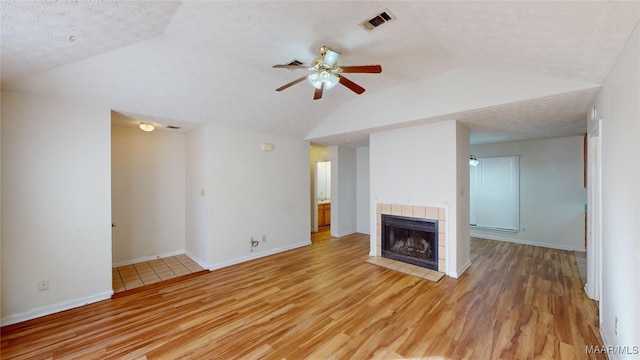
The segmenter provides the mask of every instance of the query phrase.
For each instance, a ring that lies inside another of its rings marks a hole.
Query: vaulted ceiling
[[[336,1],[326,2],[242,1],[188,2],[171,1],[89,2],[1,1],[1,77],[2,89],[70,99],[107,106],[114,110],[116,120],[126,124],[148,119],[161,125],[181,126],[185,132],[203,122],[310,140],[325,144],[365,145],[370,132],[422,122],[456,119],[470,126],[472,143],[517,140],[584,134],[589,106],[640,18],[640,1],[513,2],[455,1],[406,2]],[[349,74],[349,78],[368,90],[360,96],[341,86],[326,91],[322,99],[314,102],[312,86],[306,81],[278,93],[274,89],[305,74],[298,70],[274,69],[270,66],[297,60],[309,65],[322,44],[341,52],[340,65],[382,64],[382,74]],[[450,95],[471,87],[482,93],[508,93],[511,83],[495,80],[512,73],[514,81],[524,76],[535,84],[565,82],[582,86],[559,86],[546,92],[532,92],[530,97],[507,97],[474,106],[452,106],[439,112],[430,111],[430,105],[438,100],[435,79],[464,69],[491,75],[480,84],[454,76],[444,78]],[[389,106],[407,107],[406,98],[420,103],[420,111],[406,117],[401,107],[392,112],[400,115],[383,123],[367,124],[370,110],[357,111],[358,106],[388,101]],[[396,19],[369,32],[358,24],[387,9]],[[357,118],[358,126],[339,130],[344,117]],[[335,130],[325,131],[333,120]]]

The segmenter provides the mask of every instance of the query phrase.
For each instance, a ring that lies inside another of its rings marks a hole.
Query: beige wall
[[[152,132],[145,132],[136,127],[112,126],[112,210],[113,222],[116,226],[113,230],[113,265],[117,266],[183,253],[185,249],[185,135],[158,129]]]
[[[218,268],[298,247],[310,244],[309,189],[309,143],[303,140],[207,125],[208,159],[206,194],[209,233],[210,269]],[[252,236],[261,243],[252,252],[249,241]],[[262,151],[261,146],[265,142],[273,145],[273,151]],[[267,237],[267,242],[262,241],[263,234]]]
[[[2,162],[2,234],[2,306],[1,313],[3,325],[21,321],[108,298],[112,295],[111,272],[110,125],[111,121],[110,108],[44,97],[2,91]],[[40,280],[49,280],[49,291],[37,291]]]

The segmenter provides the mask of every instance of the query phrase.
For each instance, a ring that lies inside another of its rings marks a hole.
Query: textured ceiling
[[[7,2],[3,1],[1,6],[2,54],[2,80],[29,75],[135,43],[164,33],[167,25],[180,4],[176,2],[117,2],[25,1]]]
[[[306,81],[279,93],[273,89],[305,74],[300,72],[270,67],[296,59],[308,63],[317,55],[317,47],[326,44],[343,53],[339,61],[342,65],[382,64],[383,74],[353,74],[348,77],[368,89],[363,96],[463,66],[475,67],[601,84],[640,18],[640,2],[563,2],[368,2],[280,2],[245,1],[185,2],[135,1],[127,2],[13,2],[2,1],[1,81],[3,89],[66,98],[112,107],[118,123],[146,120],[190,128],[199,123],[211,123],[303,139],[342,103],[358,96],[342,86],[326,91],[322,101],[312,101],[313,89]],[[423,120],[427,122],[455,118],[469,125],[474,143],[575,135],[585,131],[587,109],[596,92],[592,90],[557,95]],[[369,130],[316,140],[326,144],[366,145]],[[357,24],[387,8],[397,19],[369,33]],[[409,125],[399,118],[397,127]]]
[[[471,140],[472,145],[491,143],[571,136],[585,133],[586,127],[586,115],[583,109],[587,109],[598,89],[596,88],[543,97],[525,101],[520,101],[468,111],[455,113],[359,131],[352,131],[330,136],[316,138],[314,141],[319,144],[348,144],[354,147],[367,146],[370,133],[426,124],[442,121],[457,120],[470,127],[474,131]]]

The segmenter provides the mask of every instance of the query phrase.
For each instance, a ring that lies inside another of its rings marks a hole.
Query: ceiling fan
[[[366,89],[353,82],[342,75],[344,73],[381,73],[382,69],[380,65],[342,66],[338,66],[337,63],[340,53],[333,51],[327,45],[319,47],[320,55],[312,63],[310,66],[299,65],[295,64],[279,65],[274,65],[273,68],[300,69],[306,69],[314,72],[310,75],[301,77],[276,89],[276,91],[281,91],[306,79],[315,87],[314,100],[322,99],[323,90],[332,88],[339,83],[345,86],[357,94],[362,94]]]

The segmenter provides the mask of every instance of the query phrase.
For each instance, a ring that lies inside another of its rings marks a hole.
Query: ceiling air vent
[[[167,126],[166,127],[166,128],[171,129],[176,129],[174,130],[181,129],[181,127],[177,126],[169,125]]]
[[[396,19],[396,17],[386,8],[383,12],[377,15],[370,19],[365,21],[360,24],[365,30],[370,31],[386,23]]]

